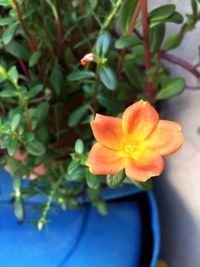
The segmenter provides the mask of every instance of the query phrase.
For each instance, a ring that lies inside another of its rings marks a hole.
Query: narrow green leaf
[[[18,21],[17,23],[14,23],[9,26],[4,32],[2,38],[3,43],[6,45],[12,40],[15,32],[18,25]]]
[[[71,127],[73,127],[77,125],[80,121],[86,114],[88,110],[88,105],[85,105],[80,107],[70,114],[68,121],[68,125]]]
[[[36,85],[32,87],[31,87],[30,91],[27,92],[25,96],[26,96],[27,99],[30,99],[37,95],[38,93],[42,91],[43,87],[43,85],[41,84],[37,84],[39,85]]]
[[[39,51],[35,51],[37,52],[32,53],[30,58],[29,61],[29,67],[32,67],[36,65],[41,56],[41,52]]]
[[[8,75],[12,81],[16,84],[17,84],[19,76],[16,66],[13,66],[9,69],[8,74]]]
[[[170,36],[168,38],[164,44],[163,47],[164,50],[168,50],[173,49],[179,46],[182,40],[181,36],[179,32],[175,33],[174,33]]]
[[[27,152],[31,154],[31,155],[40,156],[44,155],[46,149],[45,148],[43,144],[37,140],[35,139],[36,140],[32,140],[30,143],[26,144],[25,149],[26,147]]]
[[[92,174],[88,171],[87,173],[86,171],[86,179],[87,185],[91,188],[95,189],[99,188],[101,182],[99,177]]]
[[[14,207],[14,212],[17,218],[21,221],[25,220],[24,219],[25,214],[24,213],[24,207],[23,202],[21,197],[17,197],[15,198]]]
[[[131,18],[134,12],[136,5],[138,1],[139,0],[125,0],[122,5],[120,12],[120,17],[119,15],[120,23],[120,27],[122,31],[122,32],[126,34],[128,32],[128,28],[131,20]]]
[[[12,89],[7,89],[5,90],[0,92],[0,97],[6,98],[9,97],[17,97],[18,96],[18,92]]]
[[[51,73],[50,78],[51,83],[53,88],[57,94],[58,95],[60,95],[62,90],[64,77],[62,72],[59,67],[54,67]]]
[[[103,32],[98,38],[96,44],[96,51],[97,57],[101,58],[105,58],[107,56],[110,49],[111,41],[111,37],[110,33],[106,31],[107,32]]]
[[[121,185],[125,178],[125,176],[124,171],[122,171],[118,173],[113,175],[107,175],[107,183],[108,187],[112,188],[116,188]]]
[[[19,172],[15,172],[17,173],[14,173],[13,178],[13,189],[16,191],[20,191],[21,186],[22,182],[22,178],[20,173]]]
[[[75,152],[81,154],[83,153],[84,149],[84,145],[82,140],[81,139],[77,139],[77,141],[75,143]]]
[[[172,4],[166,4],[168,5],[163,5],[155,9],[149,13],[149,17],[150,23],[156,21],[162,20],[169,17],[170,16],[175,12],[176,6]]]
[[[18,128],[21,118],[21,115],[19,114],[18,114],[14,115],[14,117],[12,118],[11,125],[11,131],[15,132],[14,131]]]
[[[110,90],[112,90],[116,89],[117,85],[117,80],[115,74],[111,68],[107,66],[103,65],[102,64],[99,68],[99,76],[101,81],[105,86],[106,87]]]
[[[152,28],[151,31],[150,37],[152,38],[150,38],[151,50],[152,54],[156,53],[160,48],[164,39],[165,35],[165,24],[164,23],[157,25],[158,26]]]
[[[7,149],[9,155],[12,156],[14,155],[17,149],[18,140],[14,137],[11,137],[8,144]]]
[[[78,161],[74,160],[72,160],[69,164],[67,169],[67,173],[70,175],[80,166],[80,163]]]
[[[84,79],[90,79],[95,78],[95,73],[91,71],[86,71],[82,70],[84,71],[77,71],[72,73],[67,76],[67,80],[70,81],[76,81]]]
[[[169,98],[176,95],[181,93],[184,89],[185,85],[185,80],[183,78],[177,77],[178,78],[171,79],[165,87],[161,88],[161,89],[156,95],[156,100],[159,100]]]
[[[143,44],[143,42],[138,38],[134,36],[123,36],[119,38],[115,43],[115,48],[119,49],[128,48]]]

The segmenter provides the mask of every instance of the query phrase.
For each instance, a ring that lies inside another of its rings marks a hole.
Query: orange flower
[[[92,174],[116,174],[125,168],[126,176],[132,179],[144,182],[151,177],[160,175],[163,170],[164,166],[163,156],[167,156],[173,153],[179,149],[183,143],[184,140],[181,131],[181,126],[176,122],[165,120],[159,120],[159,116],[155,109],[147,102],[141,100],[130,106],[123,113],[122,119],[114,117],[101,115],[97,114],[95,118],[91,123],[92,131],[97,142],[92,148],[90,152],[86,163],[89,167]]]

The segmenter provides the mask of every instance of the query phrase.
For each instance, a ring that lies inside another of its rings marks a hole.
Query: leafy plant
[[[89,124],[96,112],[102,112],[108,115],[119,115],[127,105],[138,99],[147,99],[154,104],[159,100],[168,98],[182,92],[186,86],[184,80],[178,77],[172,78],[163,63],[169,61],[186,69],[199,79],[200,73],[197,68],[199,61],[195,67],[175,56],[169,51],[179,46],[189,30],[193,30],[200,17],[198,10],[199,1],[193,0],[191,2],[193,12],[183,22],[183,16],[176,10],[176,6],[172,4],[165,4],[147,13],[147,0],[114,0],[110,1],[76,0],[65,1],[39,0],[0,0],[1,53],[0,58],[0,131],[1,161],[2,165],[8,165],[13,177],[13,195],[15,199],[14,211],[18,219],[24,220],[24,199],[34,195],[43,194],[47,196],[47,203],[41,206],[41,217],[36,222],[40,230],[45,224],[47,215],[53,200],[65,209],[78,207],[82,196],[87,197],[90,201],[102,214],[106,214],[106,206],[101,197],[101,191],[107,185],[113,188],[130,181],[123,173],[113,176],[95,176],[90,173],[85,162],[92,140],[92,136]],[[165,28],[168,23],[180,24],[180,31],[165,40]],[[79,60],[89,53],[95,55],[93,60],[82,66]],[[29,183],[25,185],[22,177],[26,177]],[[34,172],[36,179],[29,179]],[[149,185],[142,185],[143,188],[149,188]],[[37,171],[42,165],[43,171]]]

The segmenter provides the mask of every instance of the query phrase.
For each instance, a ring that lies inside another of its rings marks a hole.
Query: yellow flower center
[[[140,153],[144,148],[144,144],[141,140],[133,139],[129,139],[127,140],[126,138],[122,144],[121,150],[120,151],[120,155],[123,157],[127,157],[131,158],[136,159]]]

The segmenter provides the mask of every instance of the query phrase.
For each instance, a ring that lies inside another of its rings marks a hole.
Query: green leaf
[[[35,51],[37,52],[33,52],[30,57],[29,62],[29,67],[32,67],[36,65],[41,56],[41,52],[39,51]]]
[[[106,214],[107,216],[107,207],[105,201],[101,199],[97,199],[99,200],[95,200],[92,204],[96,207],[100,214],[105,216]]]
[[[151,49],[152,54],[156,53],[160,48],[164,39],[165,35],[165,25],[166,24],[162,23],[156,26],[151,29],[150,39]]]
[[[10,0],[0,0],[0,6],[8,7],[12,6],[12,1]]]
[[[84,149],[84,145],[82,140],[81,139],[77,139],[79,140],[76,140],[75,147],[75,152],[81,154],[83,153]]]
[[[122,171],[118,173],[113,175],[107,175],[107,183],[108,187],[112,188],[116,188],[121,185],[125,178],[124,171]]]
[[[99,76],[101,81],[105,86],[106,87],[110,90],[112,90],[116,89],[117,85],[117,80],[115,74],[111,68],[107,66],[103,65],[102,64],[99,68]]]
[[[155,9],[149,13],[149,17],[150,23],[154,22],[155,21],[159,21],[169,17],[175,12],[176,6],[172,4],[166,4],[168,5],[164,5],[159,7]]]
[[[76,160],[72,160],[69,164],[67,170],[67,172],[70,176],[80,165],[80,163]]]
[[[179,46],[182,40],[181,36],[179,32],[175,32],[177,33],[174,33],[170,36],[168,38],[163,46],[164,51],[165,50],[168,50],[173,49]]]
[[[59,67],[54,67],[51,73],[50,78],[50,79],[52,86],[55,91],[57,95],[60,95],[62,90],[64,77],[62,72]]]
[[[26,147],[27,152],[31,154],[32,155],[36,156],[40,156],[44,155],[45,151],[45,148],[43,144],[37,140],[36,139],[30,142],[31,143],[26,144],[25,149]]]
[[[73,112],[70,115],[68,120],[68,124],[71,128],[72,127],[76,126],[85,115],[87,113],[88,109],[88,105],[83,105],[85,106],[82,106],[78,108]]]
[[[127,34],[129,25],[133,14],[138,0],[125,0],[123,3],[123,4],[120,11],[120,18],[119,16],[120,22],[120,26],[123,33]]]
[[[149,180],[145,182],[139,182],[135,180],[131,179],[127,177],[126,178],[124,181],[126,183],[133,184],[137,187],[143,190],[147,190],[146,191],[152,190],[152,184],[151,180]]]
[[[191,4],[193,13],[195,15],[197,15],[198,9],[198,5],[196,0],[191,0]]]
[[[4,47],[6,51],[7,52],[17,58],[20,58],[26,61],[28,61],[30,56],[30,52],[26,46],[19,43],[20,42],[15,42],[14,39],[12,42],[5,46]]]
[[[16,66],[13,66],[9,69],[8,74],[8,75],[10,78],[14,83],[15,84],[17,84],[19,76]]]
[[[97,57],[101,58],[105,58],[107,56],[110,49],[111,41],[111,36],[109,32],[106,31],[102,33],[98,38],[96,44],[96,51]]]
[[[6,89],[6,90],[0,92],[0,97],[6,98],[9,97],[17,97],[18,96],[18,92],[14,90],[10,89]]]
[[[22,182],[22,178],[20,172],[16,172],[15,174],[14,172],[13,179],[13,189],[16,191],[20,191],[21,186]]]
[[[9,43],[10,43],[10,42],[13,38],[15,32],[18,25],[18,21],[17,23],[14,23],[9,26],[4,32],[2,38],[2,40],[5,45]]]
[[[177,77],[178,78],[170,79],[169,81],[165,87],[161,88],[159,92],[156,95],[155,99],[157,100],[166,99],[181,93],[184,90],[185,86],[185,80],[183,78]]]
[[[181,24],[184,20],[183,16],[179,12],[175,11],[171,16],[166,19],[166,22],[170,22],[178,24]]]
[[[128,48],[143,44],[143,42],[138,38],[134,36],[123,36],[119,38],[115,43],[115,48],[119,49]]]
[[[90,71],[86,71],[82,70],[84,71],[77,71],[72,73],[67,76],[67,80],[70,81],[76,81],[84,79],[91,79],[96,77],[94,76],[96,76],[94,72]]]
[[[8,144],[7,149],[9,155],[12,156],[14,155],[17,149],[18,141],[15,137],[11,137]]]
[[[7,17],[3,17],[5,18],[1,18],[0,21],[0,26],[5,26],[12,23],[13,22],[13,18]]]
[[[145,89],[145,83],[144,78],[140,71],[137,68],[132,62],[129,62],[125,63],[125,72],[127,76],[130,81],[134,86],[142,91],[146,90]]]
[[[90,188],[97,189],[99,188],[101,182],[100,177],[96,176],[92,174],[88,171],[87,173],[86,171],[86,180],[87,184]]]
[[[24,219],[25,214],[24,213],[24,207],[23,202],[21,197],[17,197],[15,198],[14,207],[14,212],[17,218],[21,221],[25,220]]]
[[[18,114],[14,115],[14,117],[12,118],[11,125],[11,131],[15,132],[14,131],[18,128],[21,118],[21,115],[19,114]]]
[[[31,87],[30,91],[27,92],[25,96],[26,96],[27,99],[31,99],[32,98],[40,92],[42,91],[43,87],[43,85],[41,84],[37,84],[39,85],[36,85],[32,87]]]

